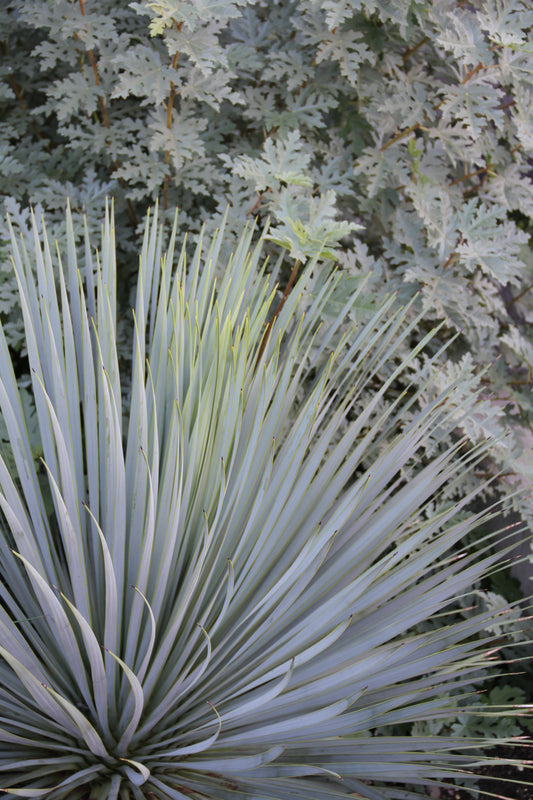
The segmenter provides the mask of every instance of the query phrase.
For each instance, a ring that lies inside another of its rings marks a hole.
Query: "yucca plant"
[[[468,497],[434,514],[426,513],[443,488],[458,483],[485,455],[489,443],[467,448],[460,439],[406,481],[403,472],[426,436],[439,440],[457,427],[457,408],[471,406],[467,385],[455,385],[402,424],[402,410],[416,407],[421,388],[390,402],[390,387],[431,338],[427,335],[376,392],[371,403],[355,415],[359,393],[417,326],[386,303],[347,340],[338,334],[344,315],[324,332],[320,326],[321,310],[336,287],[334,272],[304,310],[301,290],[319,268],[311,263],[281,309],[276,302],[275,271],[268,273],[251,230],[244,232],[229,263],[219,263],[223,229],[187,259],[185,246],[174,267],[174,234],[166,253],[156,217],[146,225],[132,325],[132,360],[129,375],[122,375],[117,358],[116,281],[112,219],[106,216],[99,259],[87,242],[83,266],[78,263],[72,221],[67,217],[69,246],[62,258],[53,256],[45,234],[30,254],[13,236],[12,259],[19,287],[42,458],[37,461],[4,334],[0,334],[0,404],[11,444],[0,465],[2,532],[0,631],[0,788],[10,796],[58,798],[210,800],[239,797],[248,799],[411,798],[458,775],[473,778],[487,742],[447,736],[423,738],[389,734],[404,723],[453,715],[445,697],[478,679],[498,644],[488,632],[494,613],[443,617],[424,632],[420,623],[433,619],[496,562],[488,539],[473,552],[457,548],[480,518],[457,513],[473,499]],[[360,466],[371,449],[375,456],[370,470]]]

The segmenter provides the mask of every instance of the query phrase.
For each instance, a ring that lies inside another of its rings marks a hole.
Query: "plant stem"
[[[393,144],[421,127],[420,123],[417,122],[404,131],[398,132],[384,145],[380,149],[381,152],[385,151],[389,147]]]
[[[513,299],[507,303],[505,307],[508,308],[519,300],[527,293],[533,288],[533,284],[530,284],[524,289],[515,297],[513,297]]]
[[[172,124],[172,113],[176,92],[174,81],[171,80],[167,109],[167,128],[170,132]],[[166,210],[168,203],[168,189],[170,178],[170,174],[167,172],[164,179],[163,196],[163,209]],[[172,69],[176,71],[179,55],[179,51],[176,51],[173,57],[172,64]],[[168,166],[170,159],[170,150],[166,148],[164,160],[165,166]],[[183,25],[183,21],[177,23],[174,19],[173,22],[174,26],[176,26],[178,31],[181,32]]]
[[[477,66],[467,73],[465,77],[462,81],[462,85],[466,84],[476,73],[482,69],[488,68],[484,66],[482,62],[479,62]]]
[[[257,199],[251,209],[250,209],[246,212],[246,216],[252,215],[259,207],[262,201],[263,197],[263,196],[258,190],[257,195]]]
[[[457,255],[455,251],[453,251],[449,256],[444,264],[442,268],[445,269],[454,261]]]
[[[490,174],[494,176],[497,174],[491,171],[490,171],[488,167],[484,167],[467,174],[460,178],[456,179],[449,184],[449,186],[452,186],[469,179],[470,178],[474,177],[483,173]]]
[[[418,129],[422,129],[422,124],[417,122],[405,130],[397,133],[384,145],[380,149],[381,153],[389,147],[396,142]],[[466,74],[465,78],[461,81],[461,85],[465,84],[479,71],[483,69],[488,69],[492,66],[497,66],[495,65],[484,66],[480,61],[479,64]],[[432,108],[436,112],[444,102],[445,98]],[[421,45],[424,40],[422,40]]]
[[[98,93],[98,98],[101,111],[103,124],[109,131],[110,127],[107,113],[105,96]],[[90,61],[96,86],[100,88],[100,84],[97,65],[92,49],[87,48],[87,52],[89,56]],[[128,210],[132,222],[135,226],[139,223],[136,214],[130,199],[126,197],[126,202]],[[81,13],[85,18],[85,0],[78,0]],[[126,191],[127,187],[124,178],[120,177],[118,179],[122,188]],[[113,158],[113,164],[116,170],[120,169],[120,163],[117,158]],[[75,39],[79,38],[75,33],[74,35]],[[112,145],[110,141],[108,146]]]
[[[92,49],[87,48],[87,53],[88,53],[92,68],[96,86],[100,87],[99,79],[96,61]],[[103,122],[106,128],[110,127],[107,115],[105,97],[99,93],[98,98],[101,110]],[[79,4],[81,13],[85,18],[85,0],[79,0]]]
[[[415,45],[410,48],[403,54],[402,59],[404,63],[422,46],[429,41],[429,37],[427,36],[422,39]]]
[[[260,346],[256,360],[256,368],[265,350],[273,326],[276,320],[283,308],[296,278],[302,261],[299,258],[295,263],[288,282],[282,297],[271,318],[266,327]]]

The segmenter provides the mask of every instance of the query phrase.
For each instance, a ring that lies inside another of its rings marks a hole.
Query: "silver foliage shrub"
[[[275,301],[274,274],[265,270],[262,239],[253,246],[251,229],[240,234],[232,258],[222,259],[223,227],[188,257],[184,248],[175,259],[175,228],[167,250],[156,217],[147,222],[140,255],[135,308],[127,323],[133,331],[130,374],[121,369],[117,349],[115,230],[106,215],[100,254],[95,258],[86,232],[85,256],[78,258],[71,215],[67,215],[65,249],[54,252],[45,234],[28,249],[23,236],[12,238],[13,265],[19,290],[36,416],[32,435],[3,332],[0,328],[0,407],[9,436],[9,451],[0,459],[1,557],[0,564],[0,789],[10,797],[94,800],[323,799],[357,795],[372,800],[415,798],[457,776],[470,783],[496,741],[465,732],[402,736],[399,725],[450,720],[478,712],[473,694],[489,665],[497,665],[505,606],[459,615],[453,603],[503,558],[491,550],[493,535],[469,545],[463,542],[491,513],[465,514],[471,496],[424,513],[481,463],[492,443],[455,436],[457,409],[468,415],[475,403],[467,370],[417,410],[417,394],[431,390],[430,378],[391,400],[391,386],[434,341],[431,331],[410,348],[405,344],[421,323],[407,309],[393,310],[394,296],[376,307],[369,320],[342,330],[343,313],[325,334],[320,320],[341,276],[333,272],[313,294],[304,291],[315,271],[312,262],[269,325]],[[447,444],[406,481],[405,465],[421,457],[428,435]],[[484,704],[481,712],[488,717],[515,714],[520,710]],[[385,362],[391,365],[389,378],[367,394]],[[43,459],[35,460],[32,437],[36,439]],[[352,414],[366,391],[365,410]],[[347,301],[347,309],[357,305],[357,292]]]
[[[488,410],[463,422],[474,443],[492,418],[492,432],[507,430],[510,437],[494,451],[488,472],[503,471],[498,490],[512,494],[518,482],[531,481],[532,257],[530,251],[533,53],[531,46],[533,13],[527,0],[421,0],[327,0],[218,0],[212,3],[189,0],[119,3],[108,0],[7,0],[0,9],[2,35],[0,157],[7,207],[27,231],[26,203],[46,208],[56,236],[64,237],[63,210],[66,194],[76,215],[86,211],[91,232],[98,231],[105,193],[116,197],[118,239],[124,256],[120,286],[130,285],[136,270],[135,254],[145,202],[160,196],[163,217],[170,223],[177,203],[184,228],[196,230],[206,215],[216,223],[230,201],[232,210],[226,229],[236,234],[246,217],[273,215],[272,238],[287,249],[290,258],[306,260],[317,253],[340,259],[346,273],[337,293],[342,305],[359,276],[371,274],[365,306],[395,289],[401,302],[420,292],[413,311],[425,310],[423,330],[444,319],[439,343],[461,334],[449,354],[465,368],[488,367],[476,390],[484,395]],[[20,348],[23,342],[16,291],[6,259],[0,300],[8,342]],[[438,391],[442,376],[457,368],[444,362],[432,374]],[[533,520],[531,499],[521,498],[520,513]],[[471,476],[468,488],[481,485],[485,477]],[[335,304],[323,310],[326,318],[338,310]],[[414,373],[432,368],[421,361]],[[345,252],[334,251],[342,239]]]

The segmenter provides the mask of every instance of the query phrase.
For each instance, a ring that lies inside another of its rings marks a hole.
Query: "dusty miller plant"
[[[488,536],[474,547],[460,544],[490,513],[460,515],[471,497],[426,516],[423,511],[445,488],[461,482],[486,454],[490,440],[472,447],[464,437],[454,441],[406,482],[401,468],[420,451],[428,435],[451,438],[460,401],[465,415],[473,409],[468,372],[406,419],[422,386],[391,402],[388,389],[432,340],[431,332],[400,358],[398,350],[420,323],[387,301],[334,345],[335,325],[324,335],[320,319],[340,276],[332,274],[312,298],[304,291],[314,269],[307,268],[268,328],[276,290],[250,229],[240,235],[232,258],[220,265],[223,228],[188,258],[184,248],[175,259],[175,228],[167,250],[156,217],[147,223],[139,258],[130,375],[120,369],[116,345],[115,230],[107,215],[98,258],[87,240],[84,258],[78,259],[71,215],[66,216],[66,250],[54,253],[45,234],[28,250],[23,237],[12,239],[13,264],[19,289],[42,460],[34,461],[25,412],[3,332],[0,328],[0,408],[8,429],[10,469],[0,457],[1,556],[0,567],[0,788],[10,797],[112,800],[199,800],[221,798],[331,799],[357,795],[372,800],[415,798],[457,776],[473,782],[478,765],[492,762],[489,747],[498,741],[467,734],[404,736],[386,732],[403,724],[478,712],[470,692],[499,654],[501,610],[486,610],[458,620],[444,610],[487,571],[502,566]],[[385,361],[395,366],[355,420],[349,413]],[[516,714],[520,709],[494,704],[482,708],[487,716]],[[362,463],[371,448],[376,454],[369,469]],[[307,386],[305,399],[295,404],[300,385]],[[123,380],[130,386],[128,405],[123,402]]]

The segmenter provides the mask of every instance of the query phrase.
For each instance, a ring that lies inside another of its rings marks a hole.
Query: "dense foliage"
[[[163,215],[172,220],[177,203],[183,227],[195,230],[206,217],[214,225],[231,202],[227,232],[239,230],[246,217],[273,214],[272,238],[286,247],[291,258],[304,260],[318,252],[333,259],[337,243],[343,238],[344,298],[360,275],[371,275],[366,301],[379,299],[394,288],[404,300],[420,290],[417,308],[423,308],[428,326],[445,319],[441,342],[460,332],[452,353],[467,370],[474,364],[489,367],[477,388],[501,406],[500,428],[510,432],[506,444],[496,449],[487,471],[504,470],[501,488],[511,493],[517,482],[530,479],[533,260],[528,244],[533,198],[531,187],[533,53],[531,48],[533,13],[527,0],[421,0],[281,1],[277,0],[160,0],[133,3],[99,0],[7,0],[0,9],[2,38],[0,160],[8,209],[27,228],[27,202],[47,209],[54,235],[64,236],[63,211],[66,194],[75,213],[85,211],[91,231],[98,231],[106,192],[115,196],[123,288],[136,273],[135,254],[145,204],[159,195]],[[22,336],[15,287],[7,260],[1,290],[1,307],[10,344],[21,346]],[[466,427],[475,441],[486,420],[476,414]],[[449,363],[433,377],[438,385],[456,370]],[[521,500],[521,513],[533,519],[532,501]]]
[[[319,320],[339,278],[332,274],[309,303],[302,290],[312,278],[312,263],[267,327],[276,291],[249,230],[239,238],[233,258],[221,261],[223,228],[188,260],[184,248],[175,264],[173,239],[166,253],[156,219],[147,227],[140,256],[130,376],[120,368],[116,345],[116,277],[113,225],[107,217],[98,261],[87,242],[84,261],[77,260],[72,220],[67,216],[67,250],[56,260],[46,237],[29,251],[13,237],[13,261],[20,292],[42,461],[35,464],[25,412],[4,336],[0,328],[0,408],[9,430],[11,468],[0,458],[3,555],[0,564],[0,788],[12,797],[190,800],[242,798],[331,800],[356,794],[369,800],[414,799],[455,776],[473,782],[478,765],[490,762],[490,739],[449,727],[456,715],[496,717],[510,709],[475,704],[475,691],[504,640],[502,609],[461,613],[448,605],[503,558],[490,549],[496,533],[468,546],[463,539],[491,514],[460,514],[472,497],[425,515],[440,494],[477,467],[491,445],[458,439],[405,481],[402,467],[418,456],[427,436],[451,438],[457,406],[473,405],[467,373],[404,421],[421,387],[393,402],[387,399],[390,387],[432,339],[431,332],[403,359],[397,351],[419,322],[391,309],[392,298],[333,346],[342,319],[325,334]],[[385,361],[394,365],[391,375],[354,419],[350,413]],[[448,732],[402,735],[402,725],[448,721]],[[370,469],[363,465],[369,451],[375,453]],[[301,385],[308,387],[303,400],[296,402]]]
[[[106,239],[101,253],[117,267],[117,310],[112,326],[124,419],[132,398],[132,332],[130,310],[135,301],[146,206],[159,198],[159,218],[168,237],[179,205],[178,233],[197,232],[203,223],[212,235],[224,217],[217,276],[221,277],[232,251],[241,252],[244,221],[270,224],[261,246],[270,256],[271,287],[279,280],[278,301],[286,295],[297,312],[319,303],[322,335],[298,353],[302,380],[293,390],[291,415],[301,414],[316,375],[309,364],[322,365],[354,328],[377,319],[398,326],[398,344],[389,357],[378,360],[351,398],[349,411],[338,418],[332,446],[344,439],[358,418],[366,447],[359,452],[358,470],[372,470],[402,428],[418,425],[442,393],[447,394],[447,424],[428,424],[414,455],[399,461],[399,480],[416,480],[436,457],[451,458],[462,479],[449,481],[419,508],[420,520],[429,525],[467,497],[486,507],[500,496],[533,526],[532,493],[515,492],[533,480],[532,385],[533,355],[533,189],[533,12],[528,0],[142,0],[5,0],[0,6],[0,191],[18,234],[22,261],[38,250],[29,205],[36,209],[36,231],[43,233],[39,213],[45,209],[50,243],[56,238],[63,252],[87,262],[85,225],[94,242],[105,216],[105,196],[114,196],[116,252]],[[28,438],[26,458],[43,456],[42,434],[27,357],[29,345],[12,264],[7,221],[0,214],[0,317],[16,380]],[[421,717],[410,730],[420,735],[458,733],[519,732],[516,723],[461,714],[453,723]],[[521,593],[493,575],[460,600],[494,615]],[[489,436],[493,443],[471,470],[463,470],[458,440],[464,435],[473,454]],[[376,438],[366,408],[386,416],[395,402],[402,414]],[[18,470],[4,419],[0,418],[0,440],[8,474]],[[494,625],[488,629],[516,642],[528,639],[515,625]],[[485,535],[476,528],[466,537],[484,559]],[[527,683],[501,690],[519,703],[526,699]],[[336,392],[346,391],[345,374],[335,371]],[[67,196],[74,220],[69,229],[63,213]],[[405,531],[401,526],[394,531],[394,542],[403,548]],[[46,514],[55,509],[48,488],[43,495]],[[293,297],[295,279],[307,268],[307,277]],[[342,268],[331,285],[328,276],[335,262]],[[461,392],[448,392],[458,380]]]

